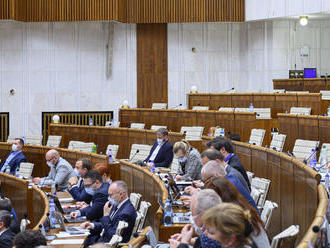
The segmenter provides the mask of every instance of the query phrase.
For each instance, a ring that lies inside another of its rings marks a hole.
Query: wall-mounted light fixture
[[[301,19],[299,21],[300,25],[305,26],[308,24],[308,16],[302,16],[298,17]]]

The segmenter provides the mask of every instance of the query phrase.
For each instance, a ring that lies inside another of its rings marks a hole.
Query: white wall
[[[245,0],[245,18],[247,21],[274,18],[291,16],[295,16],[325,12],[330,11],[330,0],[268,0],[264,1],[258,0]]]
[[[0,23],[0,111],[10,112],[10,133],[15,136],[37,134],[41,133],[41,111],[96,111],[117,110],[124,99],[128,99],[131,106],[136,107],[136,29],[134,24],[115,24],[114,41],[113,71],[111,79],[106,79],[106,64],[107,24],[99,22],[59,23],[23,23],[6,21]],[[319,74],[330,73],[330,21],[311,21],[306,27],[302,27],[294,21],[263,21],[243,23],[194,23],[168,24],[168,85],[169,107],[186,103],[186,96],[192,85],[197,85],[200,92],[221,92],[234,86],[237,92],[267,92],[272,91],[272,78],[288,78],[288,69],[293,69],[295,64],[298,70],[307,67],[317,67]],[[302,59],[299,54],[300,48],[305,45],[310,46],[310,56]],[[17,94],[10,96],[9,91],[13,87]],[[196,47],[196,53],[191,52],[192,47]]]
[[[1,94],[0,111],[10,112],[10,134],[15,136],[41,134],[41,111],[102,111],[117,110],[124,99],[128,99],[132,104],[136,106],[136,44],[135,25],[115,24],[112,78],[106,80],[106,47],[108,35],[108,24],[99,22],[80,23],[23,23],[7,21],[1,21],[0,26],[0,90]],[[13,88],[17,91],[13,97],[8,93]]]
[[[330,37],[330,20],[316,21],[310,21],[308,25],[304,27],[300,26],[296,21],[288,21],[263,21],[243,23],[224,23],[168,24],[169,91],[169,106],[174,106],[181,103],[186,104],[186,95],[192,85],[197,85],[200,92],[222,92],[233,87],[239,92],[268,92],[273,89],[272,78],[288,78],[288,70],[296,68],[301,69],[308,67],[316,67],[319,75],[327,72],[330,76],[330,47],[329,43]],[[300,57],[300,48],[307,45],[310,49],[309,57]],[[196,47],[196,53],[191,52],[192,47]]]

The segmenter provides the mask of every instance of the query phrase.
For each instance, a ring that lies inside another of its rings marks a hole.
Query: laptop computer
[[[73,234],[84,234],[89,231],[86,230],[81,228],[82,227],[76,226],[69,226],[65,225],[65,221],[63,216],[62,214],[58,212],[58,221],[61,229],[68,233]]]

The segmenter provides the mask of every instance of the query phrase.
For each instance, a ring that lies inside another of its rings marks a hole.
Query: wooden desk
[[[273,79],[273,83],[274,89],[284,89],[287,91],[308,91],[312,93],[317,93],[321,91],[319,90],[330,90],[330,79],[320,78],[309,78],[311,79],[305,78],[299,78],[297,79]]]
[[[283,151],[292,151],[294,146],[295,140],[300,139],[320,141],[320,144],[326,143],[330,143],[330,117],[326,116],[318,116],[314,115],[308,116],[302,115],[278,114],[279,132],[287,135],[286,142]]]

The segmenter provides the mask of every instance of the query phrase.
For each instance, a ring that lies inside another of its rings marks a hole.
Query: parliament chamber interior
[[[0,8],[0,248],[74,247],[179,248],[292,248],[330,248],[330,212],[329,197],[330,175],[330,68],[330,2],[323,0],[303,1],[207,0],[26,0],[1,0]]]

